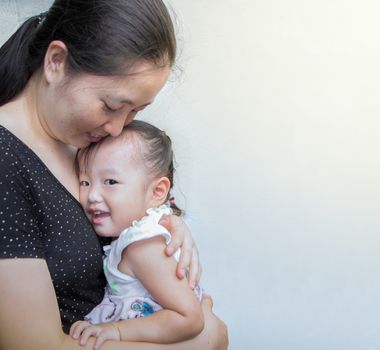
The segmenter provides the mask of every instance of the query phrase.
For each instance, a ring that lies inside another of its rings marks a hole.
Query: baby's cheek
[[[83,186],[80,186],[79,189],[79,201],[83,209],[86,205],[87,199],[87,195],[85,189],[84,191]]]

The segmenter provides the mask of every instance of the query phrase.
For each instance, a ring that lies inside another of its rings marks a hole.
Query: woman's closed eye
[[[116,112],[120,110],[122,108],[114,108],[108,105],[107,103],[103,102],[103,110],[107,112]]]
[[[105,185],[114,185],[118,183],[116,180],[112,179],[106,179],[104,182]]]

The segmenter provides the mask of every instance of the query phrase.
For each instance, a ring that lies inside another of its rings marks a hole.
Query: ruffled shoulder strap
[[[134,242],[145,240],[157,236],[163,236],[167,245],[171,241],[171,236],[166,228],[159,224],[159,222],[163,216],[172,214],[171,210],[167,205],[163,205],[156,208],[151,208],[147,210],[147,215],[138,221],[134,221],[132,225],[121,233],[117,240],[113,241],[110,246],[104,247],[104,249],[106,256],[108,268],[112,266],[116,268],[119,264],[124,249]]]

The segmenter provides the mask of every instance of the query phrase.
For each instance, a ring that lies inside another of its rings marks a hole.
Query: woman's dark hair
[[[161,66],[166,64],[173,65],[176,57],[176,42],[174,28],[169,12],[162,0],[55,0],[49,11],[29,19],[16,31],[0,49],[0,105],[7,103],[23,90],[33,73],[37,71],[42,65],[46,51],[51,41],[60,39],[68,48],[67,66],[68,73],[86,73],[100,75],[114,75],[125,74],[125,69],[143,59]]]
[[[176,204],[170,192],[174,184],[174,174],[175,170],[174,165],[174,155],[172,147],[172,142],[169,136],[163,131],[149,123],[139,120],[134,120],[126,126],[125,126],[122,133],[119,137],[123,137],[127,140],[137,135],[137,142],[141,141],[141,152],[142,160],[149,173],[156,178],[164,176],[168,178],[170,182],[170,189],[167,196],[166,201],[173,211],[174,214],[180,216],[185,213]],[[79,173],[79,158],[83,158],[86,167],[91,156],[101,145],[106,138],[97,143],[92,143],[85,148],[80,150],[77,155],[77,173]]]

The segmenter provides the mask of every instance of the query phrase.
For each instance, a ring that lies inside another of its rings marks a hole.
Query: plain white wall
[[[184,69],[181,74],[177,71],[154,105],[140,115],[164,128],[173,137],[178,164],[176,199],[188,211],[191,227],[200,249],[204,268],[203,285],[214,298],[215,312],[229,325],[231,350],[289,350],[380,350],[380,184],[380,88],[380,2],[373,0],[354,1],[350,0],[192,0],[170,0],[178,18],[181,53],[178,64]],[[33,10],[28,1],[1,1],[1,35],[4,40],[13,30],[18,18]],[[32,3],[42,11],[48,1],[39,0]]]

